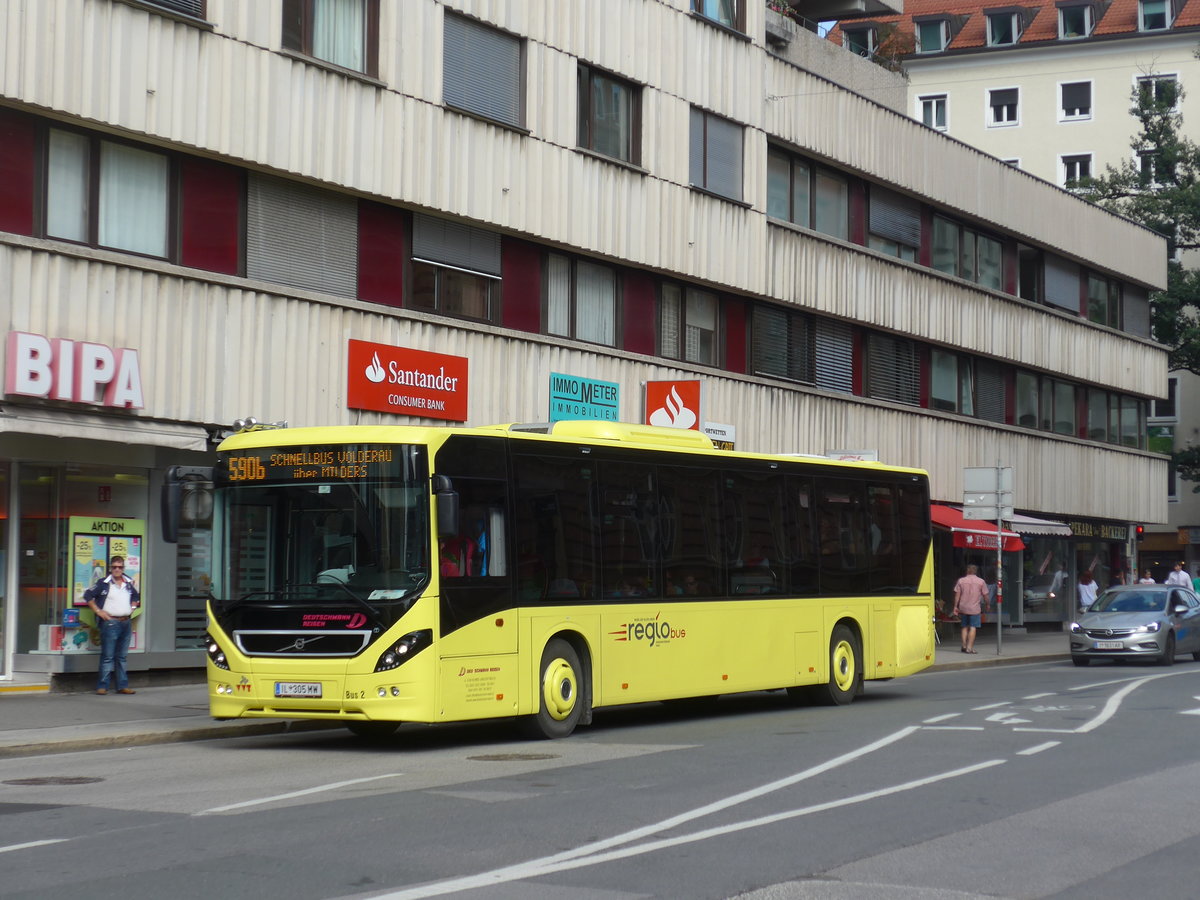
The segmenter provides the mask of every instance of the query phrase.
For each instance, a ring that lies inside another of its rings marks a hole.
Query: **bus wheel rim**
[[[556,658],[547,666],[543,684],[543,696],[545,708],[550,717],[557,721],[562,721],[569,717],[576,705],[578,694],[576,675],[570,663],[561,658]]]
[[[854,656],[853,649],[848,641],[841,641],[835,646],[832,657],[833,669],[833,680],[837,688],[841,691],[848,691],[853,687],[855,676]]]

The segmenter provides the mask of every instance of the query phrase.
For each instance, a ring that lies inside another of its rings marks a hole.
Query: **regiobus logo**
[[[609,634],[618,642],[647,642],[651,647],[677,639],[682,639],[686,637],[686,630],[682,628],[674,628],[669,622],[660,619],[661,615],[661,610],[654,618],[645,617],[632,620]]]

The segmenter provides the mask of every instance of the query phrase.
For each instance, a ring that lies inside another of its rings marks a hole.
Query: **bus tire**
[[[360,738],[371,740],[383,739],[393,734],[399,727],[400,722],[384,721],[355,721],[346,723],[347,729],[354,735]]]
[[[833,629],[830,642],[829,679],[827,683],[816,686],[813,693],[814,703],[832,706],[849,704],[859,690],[863,676],[862,656],[858,641],[850,628],[842,623]]]
[[[563,638],[554,638],[547,643],[541,658],[538,683],[538,711],[523,722],[526,735],[535,739],[556,739],[569,737],[583,716],[587,695],[586,676],[575,648]]]

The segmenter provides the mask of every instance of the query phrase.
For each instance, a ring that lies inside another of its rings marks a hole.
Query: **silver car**
[[[1072,661],[1079,666],[1086,666],[1094,659],[1124,659],[1147,658],[1165,666],[1173,665],[1177,653],[1189,652],[1200,662],[1200,600],[1191,589],[1178,586],[1153,584],[1118,586],[1107,589],[1089,609],[1070,625],[1069,634]]]

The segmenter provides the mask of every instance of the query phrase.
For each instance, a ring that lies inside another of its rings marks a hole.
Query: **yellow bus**
[[[164,527],[169,531],[212,517],[212,581],[205,641],[211,712],[215,718],[258,717],[336,721],[363,735],[388,734],[401,723],[432,723],[518,717],[532,736],[564,738],[602,706],[784,689],[793,697],[833,704],[849,703],[867,679],[887,679],[919,672],[933,661],[932,565],[928,481],[923,471],[877,464],[719,451],[699,432],[592,421],[466,428],[365,426],[244,430],[223,441],[214,469],[172,468],[164,488]]]

